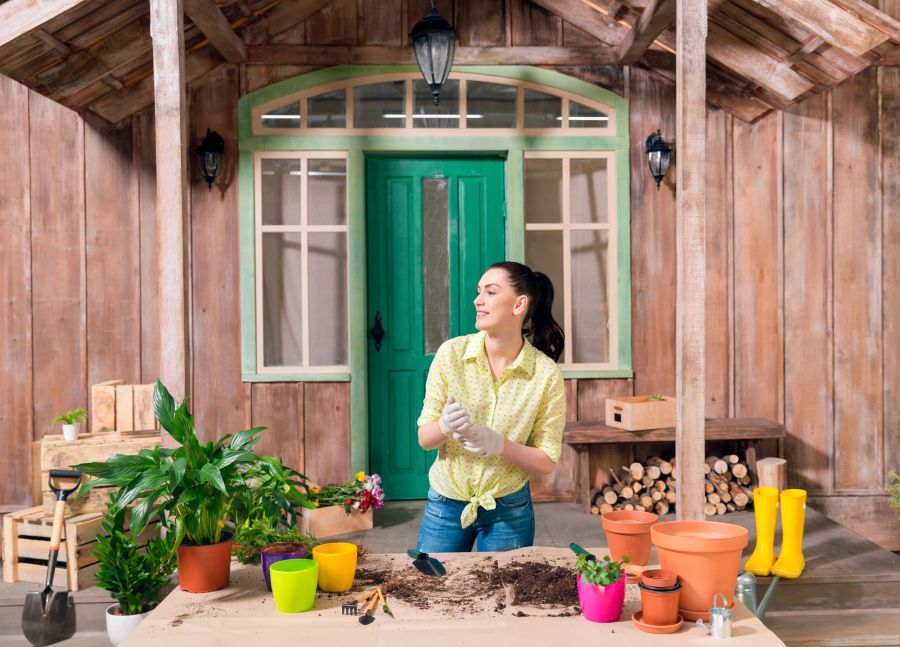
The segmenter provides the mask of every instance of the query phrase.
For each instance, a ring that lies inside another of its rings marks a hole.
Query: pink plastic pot
[[[611,585],[603,586],[582,582],[581,575],[576,575],[579,600],[583,615],[588,621],[606,623],[615,622],[619,620],[624,603],[626,575],[623,571],[622,579]]]

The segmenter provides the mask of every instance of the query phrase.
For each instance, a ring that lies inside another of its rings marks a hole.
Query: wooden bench
[[[577,452],[578,456],[576,483],[576,495],[583,505],[584,512],[590,513],[590,499],[591,477],[589,464],[590,446],[597,444],[624,444],[655,442],[675,442],[675,427],[638,431],[628,431],[608,426],[602,422],[580,421],[566,423],[563,440]],[[747,465],[751,471],[756,472],[756,451],[761,440],[782,439],[786,436],[786,430],[783,424],[764,418],[719,418],[706,420],[705,433],[705,440],[747,441],[746,454]]]

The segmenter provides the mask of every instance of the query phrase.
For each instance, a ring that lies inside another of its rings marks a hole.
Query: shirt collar
[[[536,348],[526,339],[524,339],[524,344],[517,357],[507,370],[522,370],[530,377],[534,372]],[[469,337],[463,357],[464,362],[482,357],[486,358],[484,348],[485,334],[483,330]]]

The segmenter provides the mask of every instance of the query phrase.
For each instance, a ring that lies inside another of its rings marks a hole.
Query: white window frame
[[[526,151],[524,155],[526,170],[528,159],[562,159],[562,208],[561,221],[557,223],[529,223],[525,219],[525,237],[531,231],[561,231],[563,242],[563,269],[564,321],[560,322],[566,337],[564,354],[559,363],[560,369],[566,371],[588,371],[613,370],[618,368],[618,272],[616,167],[614,151]],[[606,296],[609,314],[606,324],[608,332],[607,351],[608,362],[596,363],[573,363],[572,301],[571,232],[576,231],[598,231],[608,231]],[[571,163],[572,159],[607,159],[607,194],[609,200],[606,223],[574,223],[571,219]]]
[[[349,359],[350,345],[350,322],[353,316],[350,298],[350,275],[349,260],[350,252],[349,229],[349,193],[350,173],[347,151],[268,151],[254,153],[255,194],[254,199],[255,221],[256,339],[257,372],[261,374],[312,373],[331,374],[341,374],[349,372],[349,364],[321,366],[309,364],[310,353],[309,324],[309,270],[308,233],[344,233],[347,247],[347,283],[344,287],[347,295],[347,332],[346,346]],[[263,312],[263,273],[262,242],[264,233],[301,233],[302,296],[301,305],[302,349],[303,364],[298,366],[282,365],[266,367],[264,353],[265,346]],[[299,225],[263,225],[262,220],[262,163],[263,159],[282,159],[299,160],[301,164],[301,218]],[[345,217],[343,225],[308,225],[308,205],[310,197],[308,189],[308,165],[311,160],[338,159],[344,160],[347,175],[344,208]]]

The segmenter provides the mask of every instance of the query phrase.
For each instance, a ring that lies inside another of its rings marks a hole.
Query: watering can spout
[[[743,602],[759,619],[763,618],[766,612],[768,604],[775,590],[780,579],[778,576],[773,576],[771,581],[761,602],[757,604],[756,588],[757,582],[756,578],[751,572],[745,572],[738,577],[736,583],[735,596]]]
[[[766,612],[768,603],[777,587],[780,577],[778,576],[773,576],[771,581],[762,600],[759,604],[755,613],[760,620],[762,620]]]

